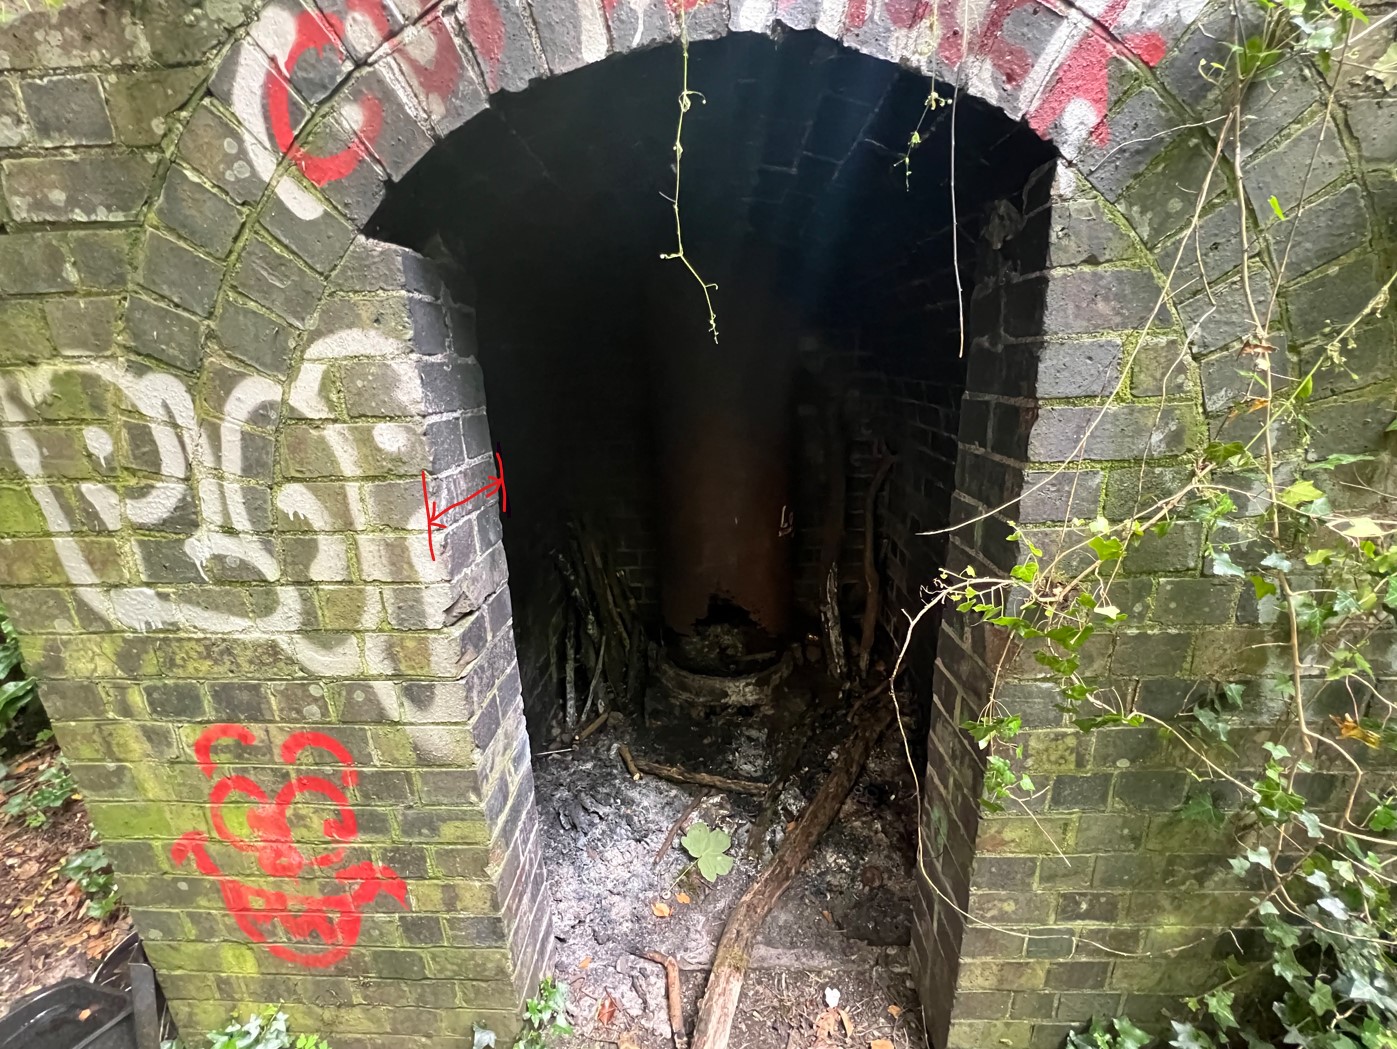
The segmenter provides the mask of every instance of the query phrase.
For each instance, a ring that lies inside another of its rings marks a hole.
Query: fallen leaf
[[[869,1044],[869,1049],[894,1049],[893,1044],[890,1040],[884,1039],[874,1039]]]
[[[1370,748],[1378,748],[1382,742],[1382,736],[1378,733],[1364,727],[1354,721],[1350,715],[1346,714],[1341,718],[1331,714],[1331,719],[1338,727],[1342,738],[1359,740]]]
[[[827,910],[822,910],[821,913],[822,917],[828,922],[833,924],[833,920],[831,912]]]
[[[839,1009],[839,1016],[842,1022],[847,1037],[852,1038],[854,1031],[852,1020],[847,1009]]]
[[[597,1014],[597,1022],[605,1027],[610,1025],[614,1022],[618,1006],[614,998],[608,992],[600,1002]]]
[[[618,1049],[639,1049],[639,1043],[637,1037],[633,1032],[628,1031],[620,1034],[617,1039],[617,1043]]]
[[[839,1011],[832,1007],[824,1010],[815,1021],[815,1033],[818,1040],[827,1041],[840,1024]]]
[[[672,913],[669,905],[661,901],[654,901],[651,906],[652,911],[656,917],[663,918],[669,917]]]
[[[902,1007],[896,1004],[892,1004],[887,1007],[887,1011],[894,1019],[899,1018],[903,1011]]]
[[[83,1008],[78,1015],[79,1021],[86,1021],[91,1014],[92,1010],[89,1008]]]
[[[692,902],[691,898],[687,893],[680,891],[675,894],[675,898],[678,903],[687,905]]]
[[[586,956],[578,964],[578,968],[581,970],[586,970],[591,964],[592,960],[590,956]]]

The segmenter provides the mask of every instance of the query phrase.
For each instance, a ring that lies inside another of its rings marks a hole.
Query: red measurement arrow
[[[505,485],[502,458],[497,450],[495,457],[498,473],[484,486],[462,499],[438,511],[435,501],[430,500],[426,470],[422,471],[422,477],[424,504],[427,512],[427,531],[432,561],[436,560],[433,535],[433,528],[444,530],[447,526],[441,522],[441,518],[450,511],[482,495],[488,496],[498,490],[500,494],[500,506],[502,512],[507,512],[507,491]]]

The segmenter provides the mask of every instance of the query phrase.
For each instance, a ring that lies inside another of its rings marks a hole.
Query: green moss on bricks
[[[178,831],[171,821],[170,807],[156,803],[143,804],[130,802],[110,803],[89,800],[87,806],[93,824],[104,839],[132,839],[137,840],[172,839]]]
[[[12,487],[0,487],[0,534],[16,535],[17,534],[47,532],[47,525],[39,506],[27,489]]]

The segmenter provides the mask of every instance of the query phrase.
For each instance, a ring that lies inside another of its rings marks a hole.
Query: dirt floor
[[[60,872],[65,861],[73,854],[92,847],[91,828],[80,799],[75,798],[50,813],[44,826],[28,827],[22,819],[0,813],[0,1012],[18,997],[64,978],[89,976],[101,959],[131,931],[130,921],[122,909],[99,921],[85,916],[86,898],[81,889]],[[51,744],[6,760],[9,775],[0,781],[0,807],[16,792],[29,789],[46,764],[56,759],[57,751]]]
[[[556,978],[568,985],[577,1045],[604,1042],[655,1049],[672,1045],[662,968],[638,955],[654,951],[677,958],[683,971],[686,1026],[692,1028],[698,998],[729,912],[799,811],[818,788],[841,736],[847,733],[846,701],[798,675],[774,707],[780,714],[714,717],[701,722],[650,729],[636,719],[613,722],[577,747],[540,748],[534,766],[554,905]],[[908,963],[916,816],[915,789],[896,727],[885,734],[836,821],[763,927],[730,1043],[736,1049],[798,1049],[888,1041],[898,1047],[924,1044]],[[761,842],[752,842],[763,819],[763,798],[672,783],[649,775],[633,781],[617,753],[622,742],[639,758],[761,782],[788,780]],[[711,885],[700,876],[680,843],[682,829],[662,852],[666,836],[690,802],[705,797],[692,819],[730,833],[735,867]]]

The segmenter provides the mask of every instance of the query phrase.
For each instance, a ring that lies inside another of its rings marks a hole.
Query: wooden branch
[[[764,796],[770,785],[760,782],[736,779],[704,773],[690,771],[677,766],[669,766],[639,759],[635,759],[637,770],[674,782],[699,785],[731,793],[740,793]]]
[[[783,840],[772,861],[737,903],[730,915],[718,945],[712,969],[698,1013],[692,1049],[726,1049],[749,961],[762,923],[811,854],[816,843],[836,817],[875,744],[892,718],[891,704],[883,703],[866,717],[848,739],[824,783]]]
[[[842,625],[838,609],[838,564],[830,563],[823,583],[820,613],[825,642],[827,668],[831,676],[841,683],[847,680],[847,662]]]
[[[675,959],[657,952],[645,952],[642,957],[662,966],[665,972],[666,992],[669,1020],[675,1049],[686,1049],[688,1040],[683,1021],[682,989],[679,967]]]
[[[660,848],[656,853],[654,862],[651,866],[657,866],[669,851],[677,835],[683,830],[685,822],[694,815],[708,796],[706,793],[701,793],[695,797],[671,826]]]
[[[866,587],[865,603],[859,652],[859,678],[866,677],[872,648],[875,640],[881,595],[879,578],[874,555],[876,498],[896,459],[890,454],[884,453],[871,481],[865,497],[864,512],[864,539],[863,564]]]
[[[564,657],[565,661],[564,674],[565,700],[565,732],[572,732],[577,723],[578,717],[575,672],[576,656],[576,630],[572,615],[566,615],[564,625]]]
[[[553,550],[555,563],[582,620],[588,637],[596,649],[601,643],[601,634],[592,607],[586,599],[582,586],[574,567],[561,551]]]
[[[619,748],[619,754],[626,768],[628,773],[634,781],[638,781],[642,778],[642,774],[637,768],[629,748],[626,744],[621,744]]]
[[[581,721],[587,719],[591,714],[595,703],[601,713],[598,697],[599,688],[604,672],[604,663],[608,638],[604,636],[601,643],[601,650],[595,662],[587,696],[580,717]]]
[[[573,738],[575,743],[581,742],[604,726],[610,718],[610,712],[602,714],[593,721],[580,730]]]

